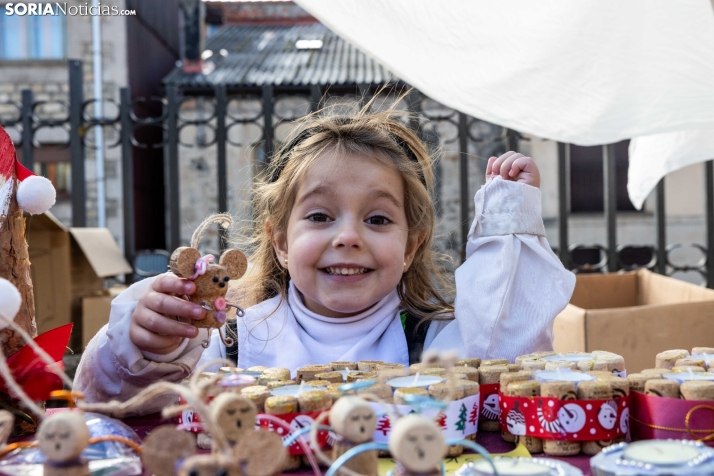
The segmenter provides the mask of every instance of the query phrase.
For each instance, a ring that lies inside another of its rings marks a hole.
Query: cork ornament
[[[222,430],[229,444],[234,447],[240,442],[244,440],[245,435],[254,433],[255,422],[257,414],[256,405],[250,400],[238,394],[230,393],[222,393],[214,398],[209,407],[211,418],[215,421],[217,426]]]
[[[192,455],[179,462],[178,476],[271,476],[277,474],[284,463],[284,459],[287,454],[283,446],[281,437],[274,433],[264,430],[256,430],[249,437],[235,446],[231,454],[221,453]],[[172,465],[172,472],[167,474],[174,474]],[[156,476],[164,476],[157,473]]]
[[[175,476],[176,472],[175,470],[177,463],[190,457],[196,455],[196,446],[195,437],[189,432],[176,429],[176,425],[166,425],[153,429],[144,441],[142,446],[143,450],[141,457],[142,462],[146,471],[155,476]]]
[[[411,414],[399,419],[396,423],[389,439],[389,449],[397,464],[395,475],[402,476],[441,476],[440,462],[446,451],[444,438],[436,422],[420,415]]]
[[[39,448],[47,459],[44,465],[44,476],[89,476],[90,473],[87,460],[81,458],[81,454],[90,443],[90,434],[81,412],[69,411],[63,411],[47,417],[39,426],[37,438]]]
[[[218,475],[227,476],[242,476],[239,463],[230,456],[222,455],[215,455],[202,454],[192,456],[184,460],[177,472],[178,476],[214,476]]]
[[[366,401],[359,397],[353,396],[344,396],[335,402],[329,413],[329,418],[333,431],[340,437],[334,443],[332,449],[332,461],[336,460],[348,451],[358,445],[372,441],[372,436],[376,428],[377,418],[375,411]],[[343,467],[349,468],[357,473],[369,476],[377,476],[377,450],[371,450],[359,454],[347,461]],[[342,476],[349,474],[343,471],[336,473]]]
[[[287,449],[283,445],[282,438],[276,433],[266,430],[253,430],[248,437],[243,439],[239,444],[235,446],[233,454],[234,461],[238,464],[242,471],[241,476],[271,476],[279,473],[288,455]]]
[[[310,440],[315,455],[323,463],[331,467],[326,475],[355,476],[376,476],[378,452],[387,452],[387,444],[374,442],[372,438],[377,425],[377,415],[369,402],[374,402],[381,406],[394,422],[398,417],[389,403],[391,399],[391,387],[378,383],[373,379],[333,385],[334,401],[329,409],[325,409],[314,421],[310,429]],[[318,430],[330,430],[332,451],[329,456],[322,451],[318,439]],[[322,425],[329,416],[331,427]],[[359,395],[345,395],[349,392],[355,392]],[[389,399],[385,398],[388,393]]]
[[[201,238],[206,229],[212,224],[217,223],[224,228],[231,227],[232,219],[228,214],[218,214],[208,218],[197,228],[192,237],[191,246],[177,248],[171,255],[169,267],[176,276],[193,281],[196,286],[196,291],[186,299],[201,306],[206,312],[206,318],[190,322],[197,327],[210,329],[220,328],[226,323],[228,307],[236,308],[238,317],[243,317],[244,311],[236,304],[225,301],[230,281],[240,279],[247,269],[247,259],[243,253],[235,248],[224,251],[217,264],[213,264],[214,256],[210,255],[201,256],[198,247]],[[233,345],[233,339],[221,334],[221,338],[225,345],[229,346]],[[210,338],[204,342],[204,348],[210,343]]]
[[[189,458],[183,463],[179,473],[189,476],[207,474],[221,474],[241,476],[268,476],[279,473],[285,466],[288,458],[287,448],[283,446],[282,438],[275,433],[264,430],[256,430],[256,417],[259,410],[268,412],[270,397],[266,398],[265,405],[258,409],[257,402],[248,397],[246,390],[253,387],[243,387],[239,393],[227,391],[215,396],[201,416],[210,437],[212,455],[197,455]],[[178,406],[172,409],[164,409],[163,416],[172,416],[186,407]],[[198,391],[199,380],[191,378],[191,388],[194,395],[204,392]],[[188,403],[197,409],[202,406],[201,399],[194,399]],[[221,359],[205,363],[201,370],[208,366],[215,366],[217,362],[226,363]],[[292,408],[293,413],[297,408],[297,402]]]

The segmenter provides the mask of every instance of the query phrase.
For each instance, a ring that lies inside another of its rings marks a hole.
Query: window
[[[570,179],[571,213],[602,213],[604,209],[603,146],[584,147],[570,144]],[[637,211],[629,199],[627,188],[628,165],[629,165],[628,155],[629,139],[615,144],[617,211]]]
[[[61,144],[47,143],[41,143],[42,147],[35,147],[33,152],[34,166],[33,172],[50,180],[55,188],[58,200],[71,197],[71,158],[68,146],[64,148]],[[17,158],[21,163],[23,159],[22,147],[16,150]]]
[[[66,59],[66,18],[63,14],[53,15],[7,15],[4,4],[0,4],[0,60],[57,59]]]

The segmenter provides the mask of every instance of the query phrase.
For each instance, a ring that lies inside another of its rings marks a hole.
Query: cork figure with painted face
[[[210,406],[210,414],[211,418],[224,434],[230,445],[235,447],[247,433],[253,433],[255,430],[255,426],[257,411],[255,404],[248,399],[240,395],[231,393],[222,393],[215,397]]]
[[[344,396],[336,401],[330,410],[329,418],[333,431],[341,438],[334,442],[332,449],[332,457],[333,461],[337,460],[340,456],[355,446],[372,441],[372,437],[376,427],[376,414],[370,405],[360,397],[352,396]],[[349,460],[343,465],[356,472],[368,476],[377,475],[377,450],[362,452]],[[345,476],[344,471],[336,474]]]
[[[219,328],[226,322],[227,314],[227,307],[238,307],[234,304],[227,302],[225,298],[228,290],[229,281],[239,279],[245,272],[247,268],[247,259],[241,251],[235,249],[227,250],[221,256],[217,265],[212,263],[214,258],[211,254],[201,257],[199,250],[192,247],[180,247],[171,255],[170,264],[171,271],[176,275],[193,281],[196,286],[196,292],[188,297],[191,302],[201,305],[206,311],[205,319],[191,321],[193,325],[200,328]]]
[[[389,438],[389,449],[397,464],[395,475],[400,476],[439,476],[441,472],[439,464],[446,451],[445,441],[439,428],[434,421],[416,414],[410,414],[398,420]]]
[[[65,411],[47,417],[39,426],[37,438],[40,449],[47,459],[44,465],[44,476],[91,476],[87,461],[80,456],[89,443],[90,434],[81,412]]]

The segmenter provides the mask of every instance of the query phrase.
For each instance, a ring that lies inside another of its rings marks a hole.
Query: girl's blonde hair
[[[423,236],[423,242],[418,246],[412,264],[404,274],[397,288],[403,309],[423,322],[432,319],[447,319],[453,317],[453,302],[445,296],[453,296],[453,285],[440,262],[446,257],[431,249],[436,221],[436,213],[432,197],[434,182],[431,157],[428,149],[415,133],[399,119],[406,114],[394,108],[400,98],[387,111],[369,112],[374,99],[359,110],[345,115],[343,106],[336,114],[337,107],[325,109],[300,120],[292,138],[277,152],[255,187],[252,201],[254,218],[252,236],[249,246],[253,268],[241,281],[244,303],[250,306],[279,295],[284,299],[287,294],[289,275],[287,270],[279,263],[272,244],[272,237],[276,230],[286,231],[289,219],[302,179],[319,157],[326,153],[366,155],[400,172],[403,180],[405,198],[404,203],[408,227],[408,246],[413,246]]]

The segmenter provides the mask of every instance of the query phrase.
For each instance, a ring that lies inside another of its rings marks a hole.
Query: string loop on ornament
[[[223,344],[228,348],[232,347],[235,343],[235,341],[233,338],[223,334],[219,328],[218,330],[219,336]]]
[[[692,416],[696,411],[701,410],[705,410],[714,411],[714,406],[706,405],[697,405],[689,410],[685,416],[685,425],[688,433],[697,440],[704,442],[714,440],[714,430],[708,429],[707,430],[701,429],[692,429],[690,422]],[[700,437],[695,433],[708,433],[708,435]]]
[[[207,349],[210,345],[211,336],[212,330],[211,328],[208,328],[208,334],[206,339],[201,342],[201,346],[205,349]]]

